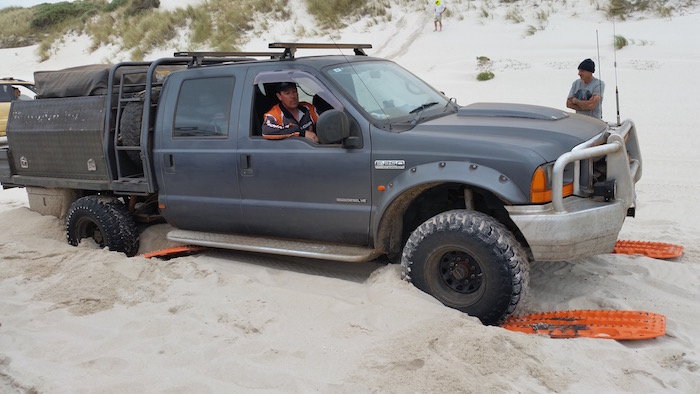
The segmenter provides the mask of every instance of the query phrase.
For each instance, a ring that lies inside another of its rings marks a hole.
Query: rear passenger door
[[[219,67],[199,70],[190,69],[185,72],[173,73],[165,84],[160,105],[165,107],[159,113],[156,126],[157,134],[154,144],[154,165],[159,188],[159,202],[163,214],[170,224],[182,229],[221,232],[244,232],[240,203],[240,194],[238,178],[238,162],[236,157],[239,102],[235,98],[240,98],[244,73],[234,68]]]

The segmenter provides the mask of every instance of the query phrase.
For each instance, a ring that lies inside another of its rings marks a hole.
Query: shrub
[[[132,0],[127,8],[125,13],[127,16],[131,16],[139,14],[152,9],[159,8],[160,4],[160,0]]]
[[[104,11],[108,12],[112,12],[124,6],[128,3],[129,0],[113,0],[104,7]]]
[[[492,79],[495,77],[494,73],[490,71],[482,71],[484,72],[480,72],[477,76],[477,80],[482,81],[484,81]]]
[[[88,17],[98,13],[98,6],[94,3],[83,1],[70,3],[66,1],[52,4],[48,3],[43,3],[33,8],[35,11],[32,19],[30,23],[33,28],[45,31],[55,28],[67,23],[73,22],[77,19],[80,22],[85,23]]]

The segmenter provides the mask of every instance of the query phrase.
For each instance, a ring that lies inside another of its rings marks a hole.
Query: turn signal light
[[[551,184],[544,169],[540,166],[535,172],[532,179],[530,190],[530,198],[532,203],[547,203],[552,201],[552,197]],[[564,198],[573,194],[573,183],[564,184],[562,191]]]

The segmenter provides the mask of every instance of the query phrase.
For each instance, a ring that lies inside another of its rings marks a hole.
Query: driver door
[[[253,114],[251,131],[249,135],[240,134],[238,152],[242,211],[249,233],[254,234],[362,245],[368,245],[371,202],[370,146],[367,136],[360,136],[368,141],[360,149],[345,149],[339,144],[322,145],[301,137],[292,137],[280,140],[267,140],[256,134],[258,124],[264,120]],[[342,106],[314,76],[304,72],[286,70],[280,73],[280,78],[292,78],[299,86],[300,101],[312,102],[314,96],[323,95],[325,100],[337,108]],[[274,93],[274,83],[285,79],[275,80],[275,75],[268,75],[262,80],[249,82],[246,87],[249,92],[248,97],[259,97],[262,92],[268,99],[252,100],[254,108],[260,102],[275,102],[271,98]],[[361,134],[359,123],[352,121],[357,134]],[[257,114],[264,111],[251,110],[250,113]]]

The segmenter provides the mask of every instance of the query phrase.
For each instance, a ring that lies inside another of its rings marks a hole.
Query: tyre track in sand
[[[404,34],[392,34],[390,39],[379,46],[374,56],[382,57],[387,59],[392,60],[402,54],[406,53],[408,49],[423,32],[426,25],[430,23],[432,19],[432,14],[425,14],[419,18],[419,22],[413,23],[413,27],[411,31],[409,26],[411,21],[407,20],[406,16],[402,16],[397,22],[394,28],[397,32],[409,31],[408,37]],[[398,49],[394,49],[398,43]]]

